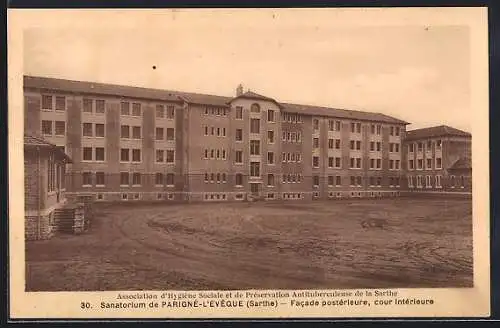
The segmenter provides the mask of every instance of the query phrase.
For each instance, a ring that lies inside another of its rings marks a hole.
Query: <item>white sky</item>
[[[236,13],[208,13],[189,16],[183,13],[162,17],[160,26],[157,18],[153,27],[120,28],[109,25],[105,28],[58,28],[41,26],[24,31],[24,74],[214,94],[229,96],[234,95],[236,86],[242,82],[245,88],[282,101],[381,112],[414,123],[408,127],[413,128],[444,124],[471,131],[472,111],[470,107],[470,64],[469,29],[465,26],[380,26],[356,27],[331,24],[336,15],[321,15],[310,20],[304,15],[297,15],[293,20],[277,11],[259,17],[255,22]]]

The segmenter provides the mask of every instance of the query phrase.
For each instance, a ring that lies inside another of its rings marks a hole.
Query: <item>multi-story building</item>
[[[405,170],[406,154],[403,150],[407,122],[383,114],[286,103],[248,91],[239,86],[234,97],[228,97],[47,78],[26,76],[24,80],[25,110],[25,131],[45,138],[50,142],[64,148],[74,162],[67,170],[67,193],[94,194],[97,200],[171,200],[216,201],[245,199],[249,194],[259,195],[267,199],[316,199],[397,195],[407,188]]]
[[[406,188],[411,192],[439,192],[470,193],[472,188],[471,145],[471,134],[448,126],[438,126],[434,127],[426,128],[408,131],[404,142],[406,159],[407,171]]]

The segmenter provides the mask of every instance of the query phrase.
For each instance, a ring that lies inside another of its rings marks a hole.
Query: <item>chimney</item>
[[[241,96],[243,93],[243,88],[242,84],[239,84],[236,90],[236,96]]]

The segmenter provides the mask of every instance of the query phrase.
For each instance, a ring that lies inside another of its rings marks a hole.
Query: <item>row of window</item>
[[[95,186],[98,187],[104,187],[106,184],[106,176],[105,172],[82,172],[82,186],[87,187]],[[120,172],[120,186],[128,186],[132,183],[132,186],[142,186],[142,178],[143,174],[136,172]],[[155,186],[174,186],[174,173],[169,173],[165,174],[163,173],[155,173]]]
[[[295,123],[303,123],[302,116],[299,114],[283,112],[281,114],[282,122]]]
[[[286,131],[282,131],[282,141],[290,142],[294,143],[295,142],[300,143],[301,141],[301,132],[294,132]]]
[[[155,139],[159,141],[165,140],[169,141],[173,141],[175,138],[175,129],[173,128],[166,128],[166,132],[165,134],[165,129],[161,127],[157,127],[155,130]]]
[[[408,169],[411,170],[423,170],[424,160],[419,158],[416,162],[416,168],[415,165],[415,160],[409,160],[408,163]],[[436,158],[435,161],[434,169],[442,169],[442,159],[440,158]],[[429,158],[430,159],[426,159],[425,164],[426,162],[426,168],[424,169],[431,170],[433,169],[433,160]]]
[[[66,98],[67,97],[63,96],[42,95],[41,104],[42,111],[43,110],[48,110],[65,111],[66,109]]]
[[[66,126],[65,121],[56,121],[42,120],[41,126],[42,134],[45,135],[49,135],[64,136],[66,133]]]
[[[301,161],[301,153],[297,152],[298,153],[287,153],[283,152],[282,155],[282,162],[293,162],[300,163]]]
[[[175,159],[175,151],[170,149],[169,150],[157,149],[155,153],[155,159],[156,163],[174,163]]]
[[[204,111],[205,115],[210,115],[223,116],[227,116],[228,112],[228,110],[227,108],[223,108],[215,107],[205,106]]]
[[[105,147],[83,147],[83,161],[96,161],[105,162]],[[120,148],[120,162],[142,162],[141,149]],[[166,150],[156,149],[156,163],[174,163],[175,157],[175,150]]]
[[[214,127],[212,127],[204,126],[204,132],[205,136],[211,135],[214,136],[221,136],[225,137],[226,135],[226,128]],[[238,134],[238,129],[237,132]],[[237,138],[236,140],[238,140]]]
[[[161,118],[174,119],[175,117],[175,107],[172,105],[165,106],[161,104],[157,104],[155,114],[156,118]]]
[[[227,181],[227,177],[226,173],[205,173],[204,183],[226,183]]]
[[[123,116],[131,116],[140,117],[142,114],[142,110],[141,103],[133,102],[132,103],[132,107],[130,102],[122,101],[120,104],[120,114]]]
[[[204,159],[215,159],[220,160],[218,159],[226,160],[227,158],[227,153],[225,149],[205,149],[204,152]],[[238,163],[242,163],[242,151],[236,151],[235,156],[236,154],[236,158],[235,162]]]
[[[442,175],[436,175],[433,180],[431,175],[422,176],[421,174],[416,176],[407,176],[408,184],[408,188],[442,188]],[[457,176],[451,175],[449,178],[449,188],[465,188],[466,181],[464,176]],[[434,184],[432,183],[434,179]]]
[[[437,150],[441,150],[442,148],[442,141],[440,140],[430,140],[426,142],[420,142],[408,144],[408,152],[412,154],[415,150],[415,148],[416,148],[418,152],[422,152],[424,150],[424,146],[425,146],[426,151],[431,151],[433,147]]]
[[[96,100],[88,98],[84,98],[83,101],[82,111],[85,113],[89,113],[104,114],[105,112],[105,100],[97,99]]]

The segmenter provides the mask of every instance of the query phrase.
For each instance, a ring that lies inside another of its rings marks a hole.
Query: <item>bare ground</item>
[[[172,205],[118,205],[102,206],[96,209],[96,218],[90,231],[80,236],[58,235],[47,241],[26,242],[26,287],[28,291],[94,290],[143,290],[262,289],[457,287],[472,287],[472,209],[470,200],[418,199],[397,199],[318,202],[186,204]]]

